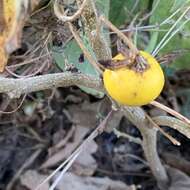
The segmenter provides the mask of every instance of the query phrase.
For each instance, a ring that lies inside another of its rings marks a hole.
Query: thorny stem
[[[103,16],[100,16],[100,20],[109,28],[118,35],[120,39],[122,39],[126,45],[130,48],[135,55],[138,55],[139,53],[138,49],[135,47],[131,41],[131,40],[128,39],[127,36],[126,36],[116,27],[109,21]]]

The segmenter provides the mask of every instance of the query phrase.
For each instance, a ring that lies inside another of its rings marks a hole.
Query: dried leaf
[[[133,189],[129,187],[124,184],[123,182],[119,181],[115,181],[105,177],[106,178],[92,177],[81,177],[71,173],[66,173],[63,177],[63,178],[57,186],[57,189],[62,190],[90,190],[88,189],[93,190],[130,190]]]
[[[21,184],[25,186],[29,189],[31,190],[36,189],[34,188],[48,177],[46,175],[42,175],[40,174],[36,171],[32,170],[28,170],[27,172],[23,174],[20,178]],[[38,189],[40,190],[49,190],[49,184],[47,183],[43,185],[44,186]]]
[[[97,163],[92,154],[96,152],[98,147],[94,140],[91,142],[90,142],[88,146],[77,158],[72,167],[72,172],[78,175],[85,176],[89,176],[93,175],[95,171],[97,168]]]
[[[31,8],[31,10],[41,1],[39,0],[0,0],[0,72],[3,72],[8,59],[9,54],[16,50],[16,49],[20,47],[20,43],[22,34],[22,30],[27,17]]]
[[[8,55],[18,48],[20,44],[20,40],[22,28],[27,14],[27,10],[29,5],[29,1],[27,0],[1,0],[0,3],[0,27],[1,25],[0,32],[0,58],[1,56],[0,63],[0,72],[2,72],[3,71],[8,59]]]
[[[171,184],[168,190],[189,190],[190,188],[190,180],[189,176],[188,176],[184,173],[179,170],[172,168],[168,168],[168,174],[171,180],[170,184],[171,182]]]
[[[73,140],[73,142],[67,143],[65,147],[64,148],[60,150],[56,153],[48,158],[47,162],[46,160],[45,163],[40,167],[42,168],[46,168],[51,167],[56,165],[65,159],[69,156],[71,155],[71,154],[81,142],[82,140],[88,132],[89,130],[90,129],[81,126],[77,126],[76,129],[75,134]]]

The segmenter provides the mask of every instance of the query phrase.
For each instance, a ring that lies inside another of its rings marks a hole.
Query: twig
[[[101,79],[97,79],[92,76],[78,73],[66,72],[62,73],[47,74],[39,76],[38,76],[20,79],[16,79],[0,77],[0,93],[4,93],[8,94],[11,98],[17,98],[21,96],[22,94],[26,94],[31,92],[60,87],[66,87],[76,85],[80,85],[91,88],[101,91],[104,91],[103,88]]]
[[[151,124],[155,127],[167,138],[175,145],[179,146],[182,144],[174,138],[168,134],[160,127],[159,126],[158,124],[153,121],[155,120],[151,120],[153,119],[147,114],[146,115],[147,119],[149,120]]]
[[[58,4],[58,0],[55,0],[54,7],[54,11],[57,17],[64,22],[72,22],[78,18],[79,18],[82,12],[87,4],[89,0],[84,0],[80,7],[74,15],[70,16],[68,16],[64,15],[64,13],[63,9],[61,14],[60,9]]]
[[[10,111],[4,111],[0,110],[0,114],[11,114],[15,112],[20,109],[23,104],[24,101],[26,97],[26,95],[25,93],[20,103],[14,110]]]
[[[147,126],[147,123],[145,126],[143,122],[140,126],[137,126],[137,127],[140,131],[143,137],[143,147],[142,145],[145,155],[145,156],[149,164],[151,170],[158,184],[159,188],[163,190],[168,189],[169,181],[169,179],[165,169],[160,160],[157,150],[157,130],[154,129],[156,128],[151,128],[152,124],[150,123],[148,124],[150,127]]]
[[[31,77],[37,75],[37,74],[42,72],[42,70],[46,67],[47,63],[47,61],[45,61],[34,73],[27,75],[19,75],[13,72],[7,67],[5,67],[5,69],[8,73],[17,78],[24,78]]]
[[[84,54],[89,61],[98,72],[102,74],[102,71],[99,67],[96,61],[93,57],[88,51],[85,46],[84,46],[82,41],[76,31],[71,23],[69,22],[68,24],[72,34],[73,34],[74,37],[78,44],[82,50]]]
[[[135,156],[137,155],[127,153],[127,154],[124,155],[125,158],[130,157],[128,158],[132,158],[141,162],[142,162],[142,164],[146,165],[144,166],[149,166],[147,161],[143,159],[139,156]]]
[[[137,144],[142,145],[142,140],[141,142],[140,138],[137,138],[122,132],[121,132],[115,128],[113,130],[115,135],[119,138],[119,137],[123,137],[126,138],[131,142],[133,142]]]
[[[63,139],[55,145],[56,146],[52,148],[58,149],[62,148],[64,145],[65,147],[65,145],[71,137],[73,135],[75,128],[73,125],[67,134],[64,138],[65,139]]]
[[[158,124],[159,125],[167,126],[174,129],[178,131],[185,136],[190,139],[190,125],[185,122],[182,121],[174,117],[168,116],[157,116],[152,118],[154,122]]]
[[[19,67],[24,65],[32,63],[39,60],[40,59],[51,55],[51,52],[49,52],[45,54],[34,58],[32,58],[28,60],[24,60],[23,62],[16,64],[8,66],[5,67],[9,69],[12,68]]]
[[[103,16],[100,16],[100,20],[109,28],[116,33],[117,33],[117,34],[120,38],[121,39],[123,40],[126,45],[130,48],[135,55],[139,54],[139,52],[137,48],[136,48],[131,41],[131,40],[128,39],[127,36],[126,36],[116,27],[109,21]]]
[[[155,105],[154,106],[159,108],[160,109],[165,111],[179,119],[185,122],[190,125],[190,120],[184,116],[172,109],[156,101],[154,101],[150,102],[151,105]]]

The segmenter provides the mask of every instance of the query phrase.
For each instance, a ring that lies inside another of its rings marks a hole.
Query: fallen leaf
[[[58,151],[58,152],[50,156],[44,164],[42,164],[41,168],[46,168],[51,167],[56,165],[65,159],[69,156],[71,155],[71,154],[77,147],[81,142],[85,136],[89,131],[89,129],[81,126],[77,126],[75,132],[74,137],[72,142],[67,143],[63,149],[59,150]]]
[[[95,141],[94,140],[90,142],[86,148],[77,158],[73,164],[71,170],[74,173],[78,175],[85,176],[89,176],[93,175],[95,171],[97,168],[97,163],[95,159],[92,155],[92,154],[96,152],[98,147]]]
[[[177,169],[169,167],[168,169],[167,167],[167,171],[171,181],[170,182],[170,188],[169,186],[168,190],[189,190],[190,188],[190,177],[188,176],[184,173]]]
[[[96,177],[84,177],[78,176],[72,173],[65,173],[62,179],[57,186],[57,189],[62,190],[101,190],[131,190],[133,189],[129,187],[123,183],[124,182],[112,180],[106,177],[102,178]]]
[[[91,129],[95,127],[97,123],[98,119],[97,117],[99,101],[98,103],[92,103],[94,104],[87,102],[89,101],[85,101],[85,102],[79,105],[72,105],[68,107],[68,111],[70,115],[71,119],[71,121],[75,124],[83,126]]]
[[[45,175],[39,174],[37,171],[33,170],[29,170],[23,174],[20,178],[21,184],[30,189],[31,190],[35,189],[35,187],[45,180],[48,177]],[[49,190],[49,184],[47,183],[46,182],[43,186],[38,189],[39,190]]]

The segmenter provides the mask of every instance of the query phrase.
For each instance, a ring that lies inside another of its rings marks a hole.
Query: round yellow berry
[[[147,69],[141,72],[135,70],[128,67],[121,68],[112,70],[106,68],[103,74],[103,79],[105,88],[110,96],[117,102],[120,104],[124,105],[133,106],[139,106],[147,104],[159,96],[163,88],[164,84],[165,81],[163,72],[159,64],[153,56],[146,52],[142,51],[140,51],[140,55],[145,59],[148,65]],[[123,54],[118,54],[117,56],[112,59],[116,60],[122,60],[125,58],[121,55]]]

